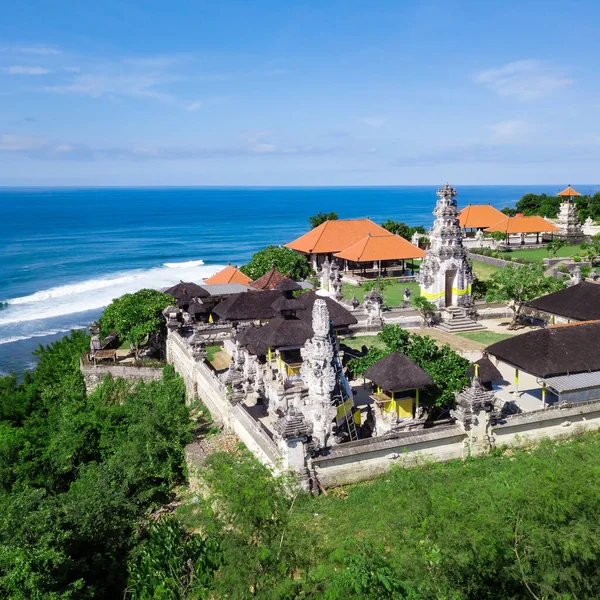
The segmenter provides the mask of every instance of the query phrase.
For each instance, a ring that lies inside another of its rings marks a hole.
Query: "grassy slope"
[[[386,345],[375,335],[364,335],[360,336],[346,337],[339,340],[343,343],[352,348],[360,350],[364,344],[369,348],[372,347],[384,349]]]
[[[293,519],[310,524],[310,529],[317,533],[323,557],[336,549],[345,538],[355,545],[364,542],[380,543],[389,550],[395,567],[408,579],[418,582],[431,576],[428,552],[437,552],[445,577],[461,579],[456,572],[476,571],[479,563],[494,571],[509,568],[516,522],[531,535],[546,536],[553,526],[559,528],[561,519],[575,518],[578,509],[570,506],[576,497],[579,507],[598,505],[595,494],[600,492],[600,484],[595,483],[600,475],[600,434],[592,433],[566,443],[544,443],[535,450],[513,450],[501,456],[489,456],[470,460],[431,465],[409,470],[398,468],[373,481],[328,491],[330,495],[299,504]]]

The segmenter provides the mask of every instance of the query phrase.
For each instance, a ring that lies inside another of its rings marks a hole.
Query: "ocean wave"
[[[41,337],[56,335],[60,333],[68,333],[74,329],[82,329],[86,326],[75,326],[63,329],[53,329],[43,330],[39,332],[23,335],[18,335],[11,337],[4,338],[0,338],[0,345]]]
[[[203,266],[205,261],[201,260],[197,260],[195,261],[190,261],[182,262],[164,263],[164,267],[172,269],[177,268],[189,268]]]
[[[42,290],[30,295],[5,301],[5,305],[0,312],[0,326],[37,320],[41,320],[99,309],[108,305],[114,299],[126,293],[131,293],[143,288],[162,289],[169,287],[181,281],[192,281],[198,283],[217,272],[223,266],[215,265],[207,266],[200,260],[177,263],[166,263],[162,266],[149,269],[128,271],[110,276],[91,279],[77,283]],[[7,337],[17,337],[22,332],[16,331]],[[5,339],[0,336],[0,343]]]

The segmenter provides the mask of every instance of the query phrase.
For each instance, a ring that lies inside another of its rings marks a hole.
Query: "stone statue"
[[[578,284],[581,283],[582,279],[582,274],[581,269],[578,264],[570,273],[571,277],[566,283],[566,286],[570,287]]]
[[[321,266],[321,270],[317,274],[320,279],[320,288],[329,291],[329,287],[331,274],[331,263],[326,259]]]

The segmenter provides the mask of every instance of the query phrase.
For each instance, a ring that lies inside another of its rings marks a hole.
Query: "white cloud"
[[[19,152],[38,149],[46,146],[47,142],[41,139],[27,136],[22,136],[11,134],[0,134],[0,151],[15,151]]]
[[[534,130],[533,125],[529,122],[524,120],[515,119],[503,121],[486,126],[492,133],[490,142],[495,143],[503,144],[510,143],[515,143],[525,141],[531,134]]]
[[[39,44],[36,45],[24,46],[16,46],[11,49],[12,51],[20,54],[24,54],[44,56],[59,55],[63,53],[55,46]]]
[[[261,153],[272,153],[277,151],[277,147],[275,145],[266,143],[260,143],[262,144],[258,144],[252,149],[254,152]]]
[[[376,117],[366,117],[362,119],[362,122],[369,126],[374,128],[378,128],[384,125],[386,121],[384,118]]]
[[[509,63],[499,68],[482,71],[474,76],[474,81],[484,85],[499,94],[505,96],[514,96],[522,100],[528,100],[544,96],[556,90],[571,84],[572,80],[565,77],[555,68],[541,61],[533,60],[522,60]]]
[[[13,65],[15,66],[10,66],[5,69],[6,72],[12,75],[43,75],[51,73],[51,70],[43,67],[37,66],[31,66]]]
[[[186,106],[186,110],[189,112],[193,112],[197,110],[202,107],[202,102],[200,101],[194,101]]]
[[[45,91],[56,93],[67,94],[72,93],[97,98],[104,96],[124,96],[153,99],[164,103],[175,103],[175,98],[169,94],[154,89],[163,83],[162,78],[156,76],[140,74],[102,74],[96,75],[82,74],[74,77],[70,83],[44,87]]]

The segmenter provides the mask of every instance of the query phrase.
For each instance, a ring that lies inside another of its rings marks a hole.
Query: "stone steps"
[[[457,333],[469,331],[477,331],[486,329],[483,325],[467,317],[463,308],[459,307],[449,307],[445,308],[446,316],[442,322],[436,325],[437,328],[447,333]]]

